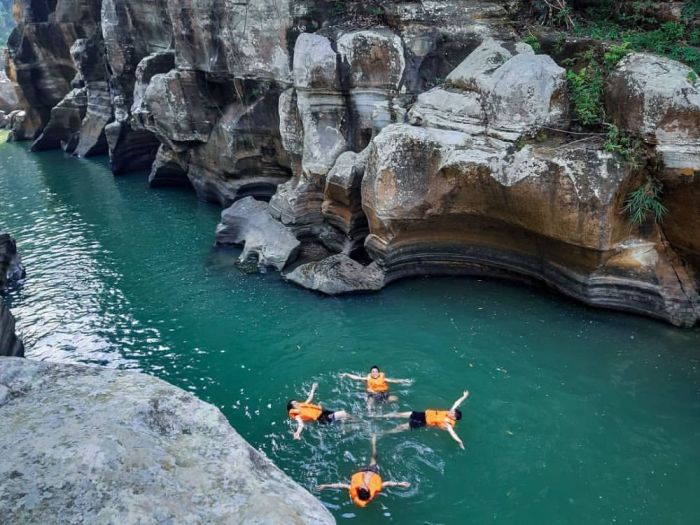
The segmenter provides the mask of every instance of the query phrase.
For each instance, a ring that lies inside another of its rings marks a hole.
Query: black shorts
[[[379,474],[379,468],[378,464],[372,464],[368,466],[362,471],[367,471]]]
[[[415,429],[420,428],[426,426],[426,417],[425,412],[420,412],[412,411],[409,420],[409,425],[411,429]]]
[[[317,421],[322,424],[326,424],[331,423],[335,421],[335,415],[334,417],[335,412],[331,410],[322,410],[322,412]]]
[[[367,392],[367,400],[371,399],[378,403],[384,402],[388,401],[389,393],[387,392]]]

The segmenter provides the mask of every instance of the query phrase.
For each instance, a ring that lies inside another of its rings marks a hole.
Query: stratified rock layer
[[[700,179],[700,101],[698,80],[681,63],[647,54],[632,53],[618,64],[605,87],[607,113],[619,128],[646,141],[646,150],[658,152],[664,166],[630,170],[621,156],[606,152],[600,143],[571,134],[566,71],[551,58],[516,40],[510,18],[520,2],[507,0],[386,1],[264,0],[254,2],[171,0],[18,0],[19,25],[9,42],[8,78],[20,86],[20,102],[30,110],[4,117],[13,139],[36,138],[34,149],[61,148],[83,157],[108,150],[114,173],[150,168],[150,186],[180,185],[192,187],[200,199],[228,206],[248,196],[268,201],[263,212],[249,201],[235,216],[236,228],[219,227],[227,242],[244,243],[264,263],[282,270],[299,254],[307,264],[294,274],[299,284],[339,292],[368,288],[416,273],[483,273],[544,282],[590,304],[639,312],[682,325],[693,325],[700,317],[697,297],[700,284],[700,214],[697,207]],[[622,208],[628,193],[640,187],[651,176],[660,179],[668,214],[662,225],[631,226]],[[370,262],[372,258],[382,277],[363,284],[357,261]]]
[[[109,523],[132,524],[160,523],[331,524],[335,522],[329,512],[310,494],[295,483],[238,435],[218,409],[175,387],[152,377],[134,372],[47,363],[9,357],[0,359],[0,447],[3,451],[0,469],[0,513],[6,523]]]

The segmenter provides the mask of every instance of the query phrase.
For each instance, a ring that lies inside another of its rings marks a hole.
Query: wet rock
[[[695,171],[700,170],[700,82],[689,67],[667,58],[643,53],[631,53],[620,61],[610,77],[605,94],[607,112],[619,127],[643,138],[655,146],[662,157],[666,168]]]
[[[0,291],[5,291],[7,287],[25,278],[25,271],[19,254],[17,250],[16,243],[12,237],[6,233],[0,233]]]
[[[15,320],[10,311],[5,305],[1,296],[0,298],[0,357],[7,356],[23,357],[24,353],[24,345],[15,332]],[[0,408],[3,403],[3,386],[0,381]]]
[[[5,520],[14,523],[86,522],[145,523],[268,523],[272,524],[305,523],[318,525],[335,523],[332,516],[314,497],[294,482],[236,433],[219,410],[184,391],[150,376],[134,372],[49,363],[6,357],[0,359],[0,446],[4,450],[0,470],[0,509]]]
[[[327,295],[336,295],[354,292],[366,292],[380,290],[384,285],[385,275],[376,263],[365,266],[343,254],[336,254],[320,261],[302,264],[284,276],[285,279],[305,288],[317,291]]]
[[[268,203],[258,201],[251,197],[247,197],[236,202],[222,212],[221,221],[216,230],[216,245],[244,244],[244,248],[240,258],[242,262],[251,257],[257,258],[259,266],[271,266],[281,271],[287,264],[293,261],[299,251],[300,243],[290,229],[272,217]]]

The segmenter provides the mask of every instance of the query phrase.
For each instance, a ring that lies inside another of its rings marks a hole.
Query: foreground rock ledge
[[[142,523],[327,524],[336,523],[328,511],[311,495],[250,446],[230,426],[219,410],[190,394],[153,377],[134,372],[48,363],[8,357],[0,359],[0,486],[0,515],[4,523]]]

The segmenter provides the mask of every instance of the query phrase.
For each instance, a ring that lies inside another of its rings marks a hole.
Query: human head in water
[[[371,495],[370,491],[366,488],[362,487],[357,490],[357,495],[360,500],[365,501],[369,500],[371,496]]]
[[[377,365],[373,365],[370,370],[370,373],[371,377],[376,378],[378,377],[381,371]]]
[[[449,411],[449,415],[455,419],[456,420],[461,420],[462,416],[462,413],[460,409],[459,408],[455,408],[455,409]]]
[[[287,410],[288,412],[293,409],[298,407],[299,403],[298,401],[293,400],[289,400],[287,404]]]

